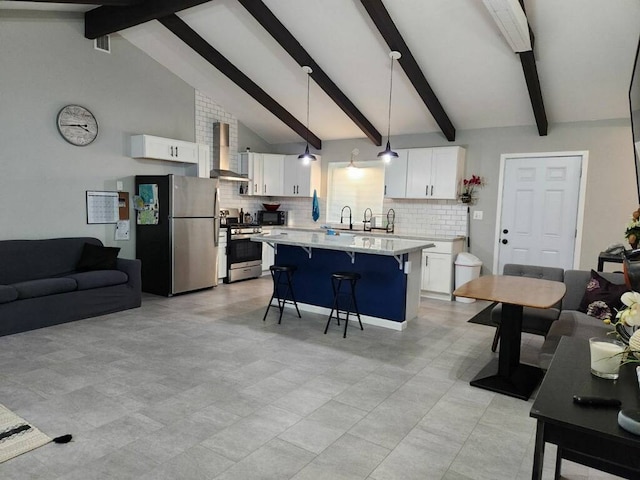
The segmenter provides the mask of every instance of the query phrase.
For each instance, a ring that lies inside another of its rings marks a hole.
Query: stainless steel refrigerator
[[[136,216],[136,257],[142,261],[142,291],[167,296],[216,286],[218,281],[219,205],[219,187],[217,179],[166,175],[164,176],[136,176],[136,192],[141,198],[143,206]]]

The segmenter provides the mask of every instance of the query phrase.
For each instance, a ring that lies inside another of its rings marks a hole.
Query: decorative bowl
[[[270,211],[277,211],[280,206],[280,204],[274,204],[264,203],[262,204],[265,210]]]

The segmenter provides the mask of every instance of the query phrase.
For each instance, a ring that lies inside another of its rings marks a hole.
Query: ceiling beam
[[[535,57],[533,51],[529,51],[519,53],[525,79],[527,86],[532,107],[538,130],[540,136],[546,136],[548,132],[548,123],[542,95],[541,88],[536,66]]]
[[[455,141],[455,128],[421,70],[419,66],[383,4],[381,0],[361,0],[361,2],[382,36],[392,51],[399,51],[402,56],[398,61],[417,92],[436,121],[446,138],[450,141]]]
[[[117,6],[104,6],[85,12],[85,37],[89,39],[94,39],[101,36],[109,34],[175,13],[179,11],[205,3],[211,0],[143,0],[145,1],[127,7]]]
[[[518,53],[520,57],[524,75],[527,86],[532,107],[538,130],[540,136],[546,136],[548,132],[548,122],[544,105],[540,83],[536,65],[534,51],[533,52],[535,38],[531,29],[527,22],[528,27],[531,40],[532,50]],[[520,0],[520,4],[526,16],[524,4],[524,0]]]
[[[347,115],[366,135],[377,146],[382,145],[382,137],[372,124],[357,108],[320,67],[296,39],[261,0],[239,0],[239,2],[300,66],[308,66],[312,68],[311,77],[322,89]]]
[[[207,61],[241,88],[259,103],[304,139],[316,149],[321,149],[322,143],[320,139],[310,131],[290,113],[236,67],[218,51],[176,15],[172,14],[158,19],[162,24]]]

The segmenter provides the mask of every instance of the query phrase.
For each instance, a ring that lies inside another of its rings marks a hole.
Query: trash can
[[[455,262],[455,287],[457,288],[466,283],[480,276],[480,272],[482,263],[478,257],[466,252],[462,252],[457,255]],[[460,297],[456,297],[456,301],[464,303],[471,303],[476,301],[475,299]]]

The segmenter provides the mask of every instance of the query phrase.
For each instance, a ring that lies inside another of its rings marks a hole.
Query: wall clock
[[[98,134],[98,124],[93,114],[87,109],[78,105],[67,105],[60,110],[57,116],[57,127],[62,137],[68,142],[76,146],[84,146],[88,145],[94,141]]]

